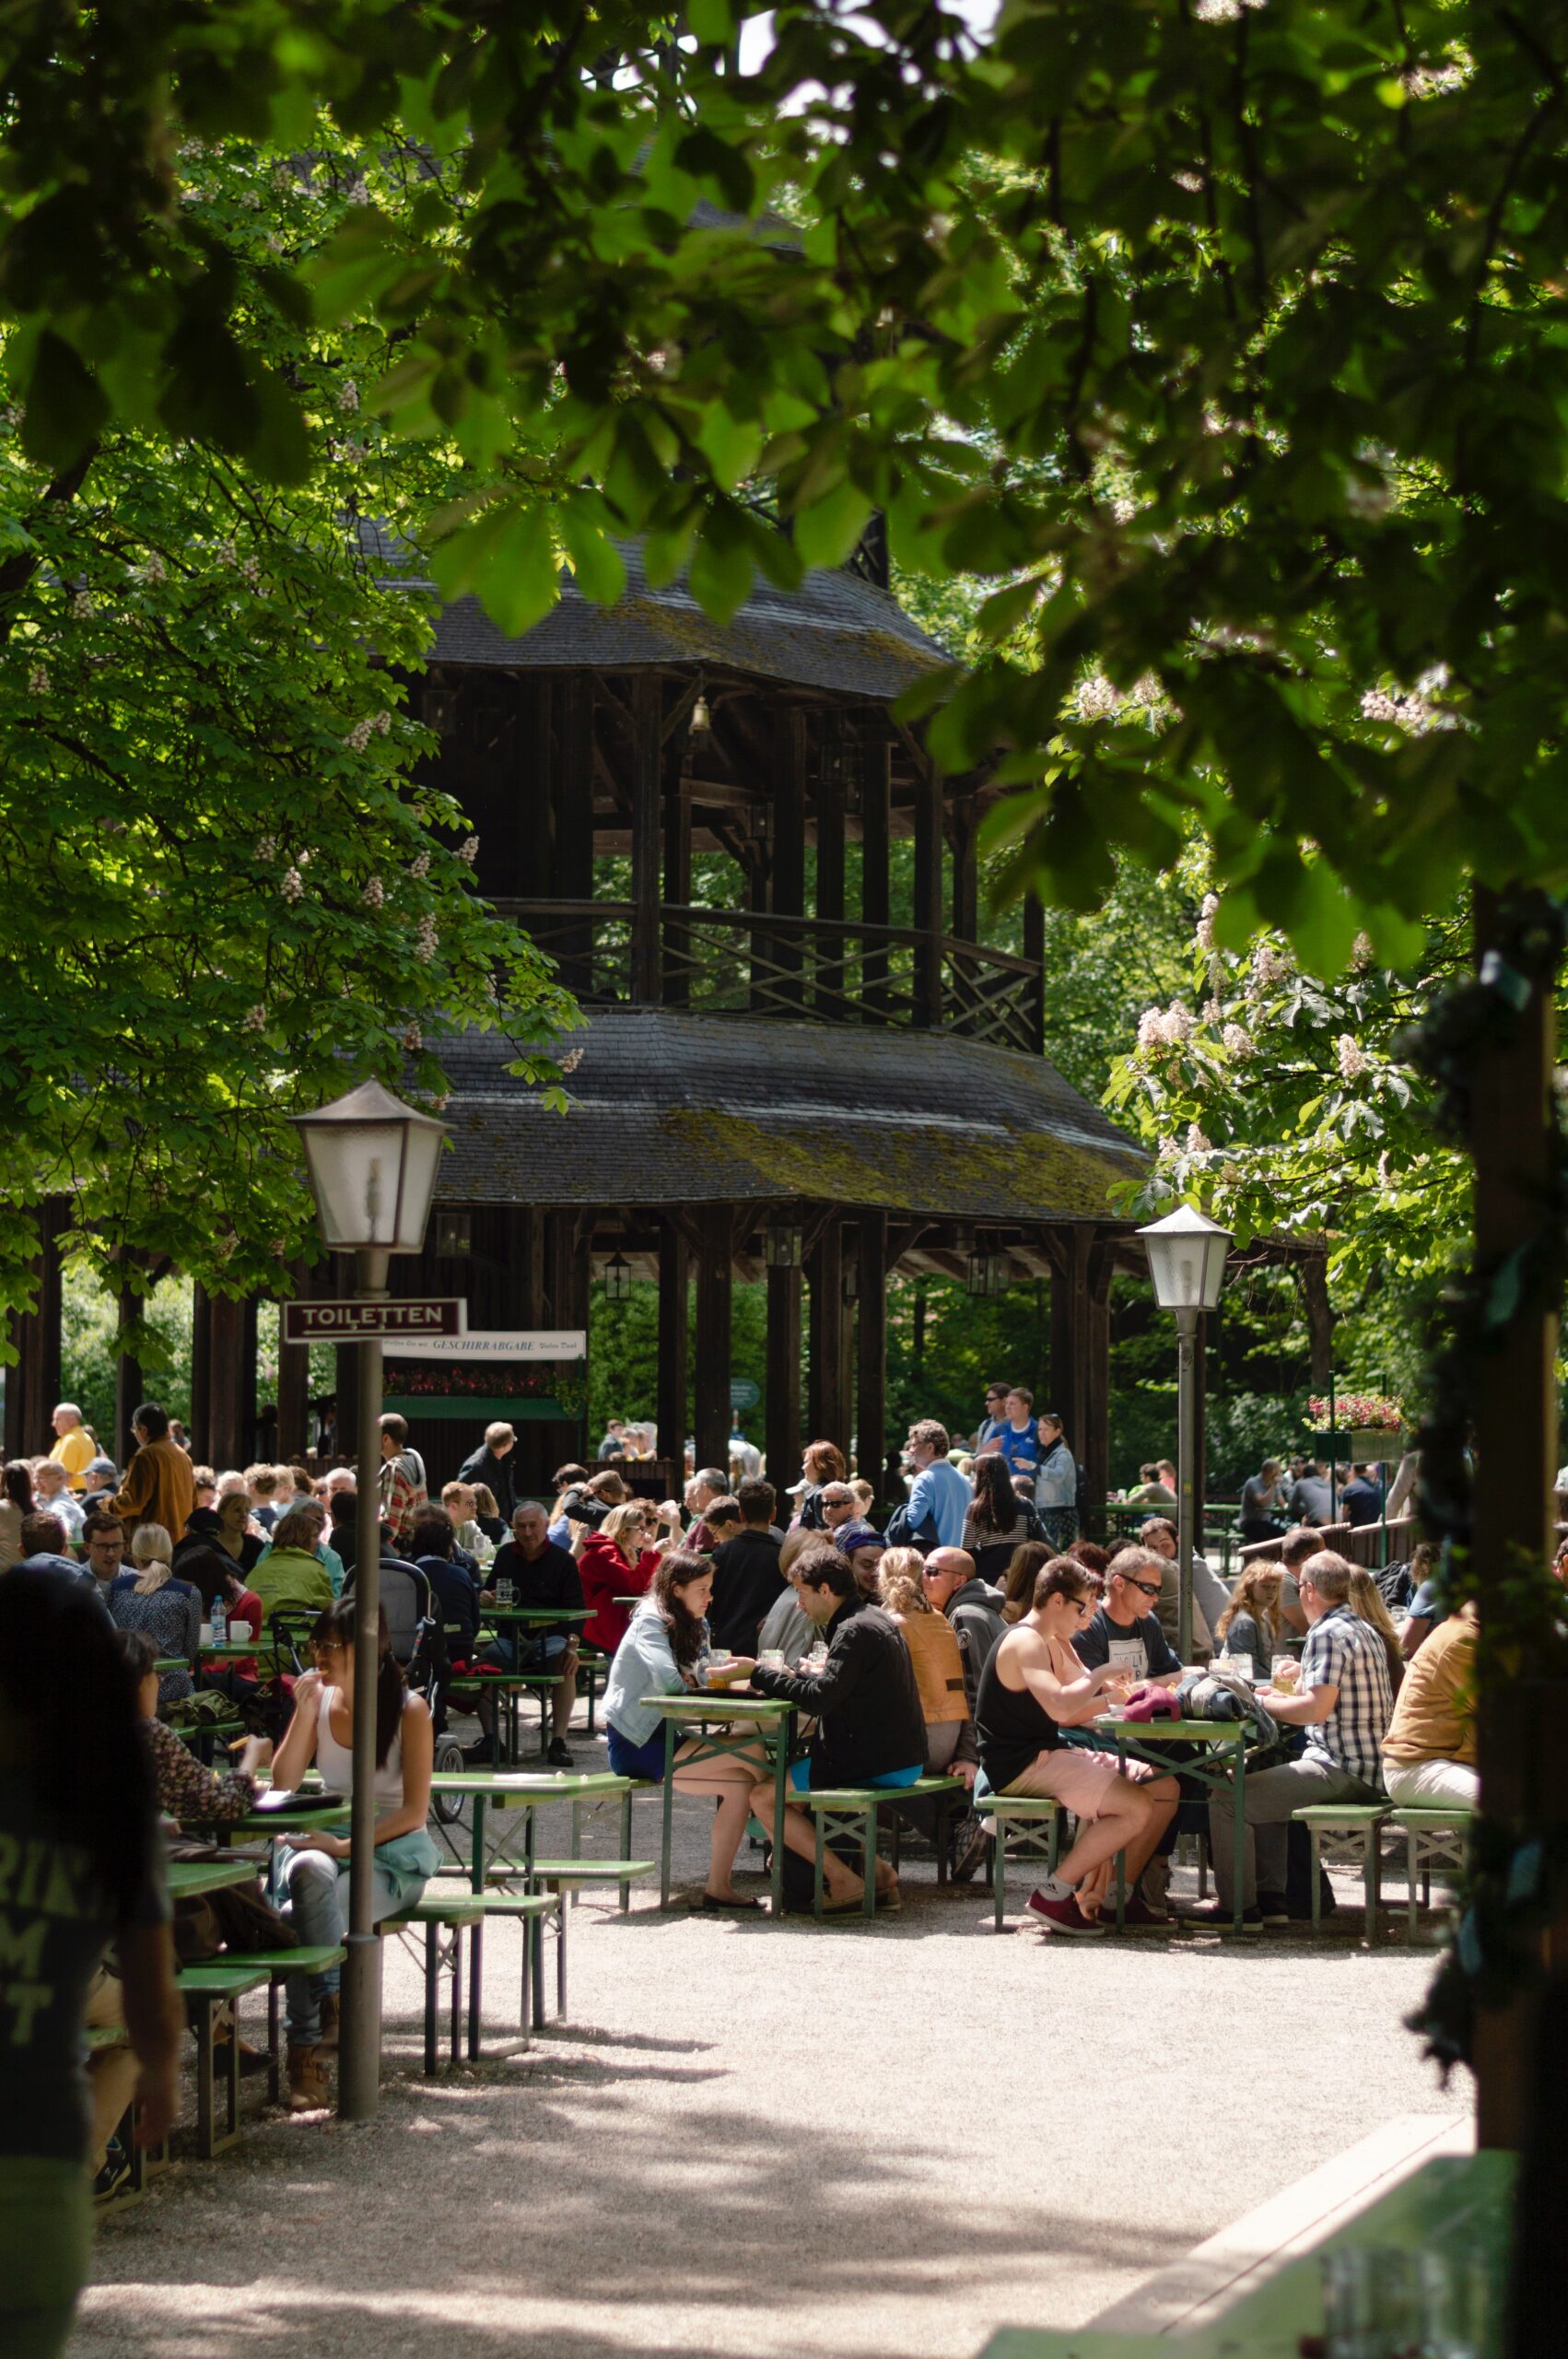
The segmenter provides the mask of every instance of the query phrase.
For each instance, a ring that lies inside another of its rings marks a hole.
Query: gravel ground
[[[419,2079],[421,1979],[415,1957],[391,1943],[385,1970],[389,2061],[380,2118],[365,2130],[254,2111],[242,2141],[211,2165],[177,2161],[145,2201],[105,2224],[72,2349],[77,2359],[267,2359],[301,2345],[338,2359],[627,2359],[667,2351],[777,2359],[970,2359],[998,2325],[1077,2326],[1221,2227],[1399,2114],[1454,2111],[1399,2020],[1425,1985],[1431,1959],[1398,1947],[1361,1954],[1358,1915],[1328,1931],[1232,1945],[1206,1933],[1073,1943],[1019,1930],[996,1938],[978,1886],[938,1895],[930,1859],[906,1860],[904,1913],[866,1926],[659,1914],[646,1885],[625,1919],[608,1895],[580,1901],[572,1920],[570,2018],[513,2060]],[[498,1924],[486,1936],[486,1989],[493,2010],[516,2004],[518,1932]],[[708,1806],[676,1802],[677,1869],[700,1888]],[[656,1850],[657,1813],[641,1803],[636,1848]],[[545,1845],[567,1844],[565,1811],[541,1821]],[[590,1826],[585,1849],[615,1848],[608,1820]],[[603,1766],[603,1749],[576,1732],[579,1765]]]

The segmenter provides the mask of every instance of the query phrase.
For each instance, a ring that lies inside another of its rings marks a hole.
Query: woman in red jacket
[[[593,1613],[582,1634],[586,1642],[613,1654],[628,1628],[629,1612],[616,1598],[646,1593],[669,1539],[679,1535],[679,1511],[670,1502],[657,1511],[649,1502],[635,1499],[610,1510],[600,1529],[585,1537],[578,1560],[584,1602]],[[662,1544],[654,1544],[661,1527],[667,1527]]]

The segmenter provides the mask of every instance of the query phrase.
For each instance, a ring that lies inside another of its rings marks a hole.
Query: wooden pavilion
[[[1049,1391],[1098,1491],[1106,1480],[1108,1289],[1117,1258],[1142,1267],[1106,1191],[1141,1168],[1141,1153],[1047,1062],[1040,912],[1024,909],[1021,950],[986,943],[977,893],[977,827],[995,790],[982,775],[945,778],[892,705],[946,659],[891,596],[872,543],[848,568],[810,572],[796,593],[762,584],[727,626],[708,619],[683,583],[653,590],[630,549],[626,594],[607,612],[566,587],[548,618],[509,640],[471,597],[445,608],[412,703],[441,740],[433,770],[480,834],[476,884],[550,954],[588,1015],[564,1117],[508,1074],[509,1043],[475,1034],[445,1045],[452,1134],[426,1255],[392,1264],[398,1291],[465,1294],[472,1328],[586,1327],[591,1286],[613,1264],[660,1285],[659,1437],[670,1458],[694,1428],[698,1462],[723,1461],[730,1424],[731,1286],[766,1282],[766,1459],[776,1476],[793,1480],[802,1438],[859,1438],[860,1467],[884,1487],[886,1287],[893,1273],[938,1273],[984,1287],[1046,1276],[1052,1302]],[[254,1307],[197,1297],[195,1438],[200,1454],[231,1464],[254,1446]],[[24,1361],[7,1398],[7,1445],[44,1428],[58,1379],[58,1299],[46,1284],[40,1312],[19,1322]],[[535,1486],[585,1438],[575,1423],[526,1423],[519,1473]],[[275,1447],[305,1445],[304,1356],[283,1354]],[[415,1425],[434,1470],[456,1463],[478,1430]],[[694,863],[716,853],[731,884],[694,899]],[[406,547],[371,544],[391,574],[420,587]],[[355,1354],[339,1354],[340,1421],[349,1430]],[[304,1292],[324,1296],[347,1286],[322,1268]],[[695,1351],[687,1342],[688,1285],[696,1284]]]

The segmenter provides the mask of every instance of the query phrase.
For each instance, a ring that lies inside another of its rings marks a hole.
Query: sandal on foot
[[[737,1895],[732,1897],[715,1896],[704,1891],[701,1900],[702,1910],[714,1912],[759,1911],[765,1906],[759,1897]]]

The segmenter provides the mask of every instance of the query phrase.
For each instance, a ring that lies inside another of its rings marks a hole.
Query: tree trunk
[[[1333,1315],[1328,1297],[1326,1256],[1315,1253],[1295,1265],[1308,1331],[1310,1384],[1316,1394],[1326,1392],[1331,1379],[1333,1349]]]

